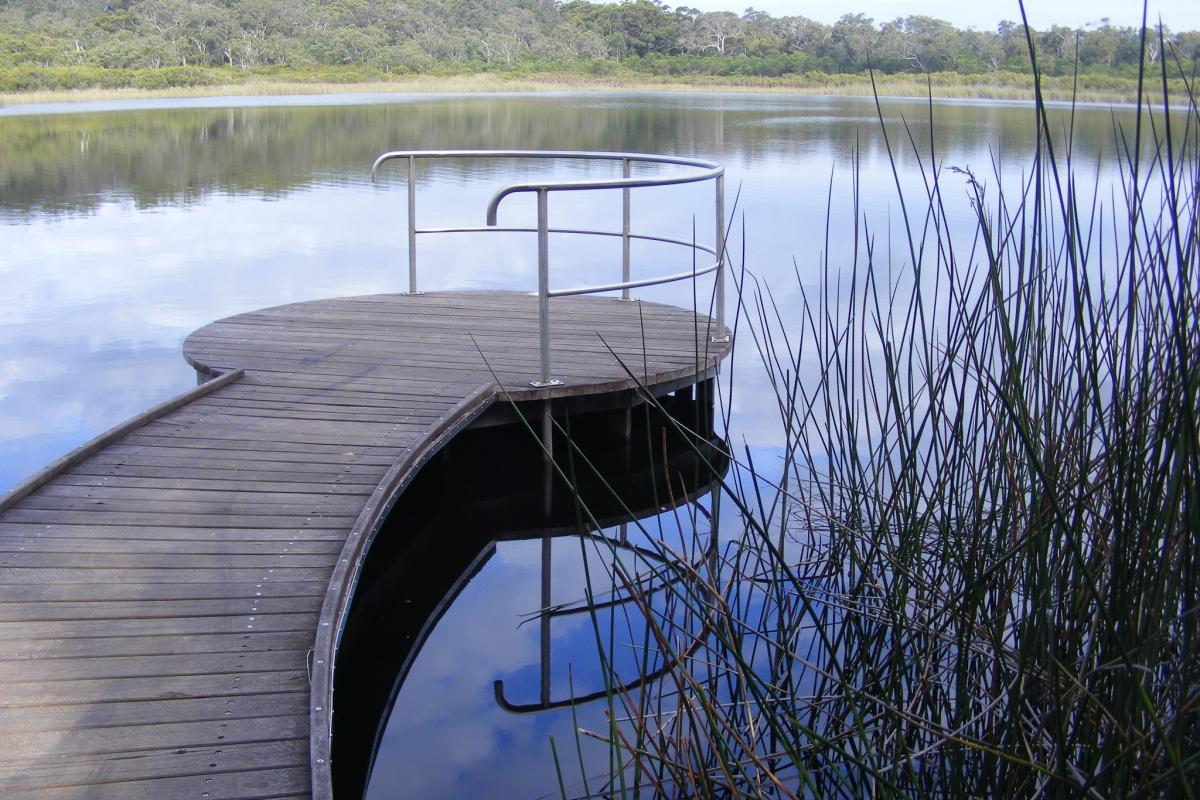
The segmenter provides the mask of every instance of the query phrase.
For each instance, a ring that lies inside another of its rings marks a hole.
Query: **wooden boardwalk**
[[[439,293],[345,298],[290,305],[237,316],[197,330],[185,343],[185,356],[199,371],[224,376],[129,423],[62,460],[9,494],[0,509],[0,795],[25,797],[238,798],[328,796],[331,663],[361,557],[395,496],[429,455],[501,396],[496,380],[518,400],[618,392],[634,385],[609,346],[645,384],[664,386],[711,373],[730,345],[709,343],[708,319],[674,307],[590,297],[552,300],[552,371],[565,385],[533,390],[539,362],[536,297],[505,293]]]

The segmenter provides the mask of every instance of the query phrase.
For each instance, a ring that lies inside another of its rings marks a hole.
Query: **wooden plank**
[[[427,398],[444,399],[450,391],[445,382],[425,382],[412,377],[407,380],[363,375],[351,376],[329,376],[311,373],[295,373],[274,372],[270,373],[257,373],[255,386],[276,390],[293,390],[318,393],[333,392],[371,393],[377,397],[398,397],[397,388],[404,388],[406,394],[418,393]]]
[[[333,452],[352,453],[361,448],[369,448],[385,454],[399,453],[416,441],[416,427],[404,426],[372,434],[339,436],[335,427],[281,426],[244,427],[232,426],[205,427],[194,431],[185,425],[173,426],[161,423],[152,429],[147,429],[131,437],[131,441],[146,442],[194,434],[205,437],[200,440],[191,440],[188,446],[199,447],[198,442],[211,442],[212,446],[226,451],[241,450],[257,450],[256,444],[263,443],[266,449],[289,450],[295,452],[325,452],[321,450],[310,450],[305,446],[332,447],[339,448]]]
[[[206,478],[196,479],[169,477],[148,478],[136,476],[73,474],[58,476],[54,482],[41,490],[44,494],[64,496],[72,493],[72,487],[120,487],[134,489],[192,490],[204,492],[219,492],[295,494],[368,495],[370,491],[361,485],[345,484],[332,481],[324,482],[250,481],[233,478]]]
[[[317,612],[320,603],[315,597],[287,598],[256,597],[252,598],[226,598],[209,599],[108,601],[38,601],[27,603],[0,603],[0,622],[33,622],[50,621],[178,618],[198,616],[227,616],[239,614],[262,615],[278,613]]]
[[[220,461],[184,458],[133,459],[144,463],[84,464],[74,469],[71,475],[130,477],[161,479],[232,480],[259,481],[269,483],[287,482],[310,483],[327,483],[337,486],[357,487],[366,486],[367,493],[377,482],[377,478],[384,470],[371,466],[361,467],[350,465],[318,472],[320,465],[305,464],[293,465],[294,469],[256,469],[253,462],[243,462],[231,467],[216,466]]]
[[[265,542],[240,539],[217,541],[202,541],[170,539],[161,540],[120,538],[38,537],[34,538],[0,537],[0,552],[22,552],[96,554],[166,554],[189,555],[217,554],[230,555],[276,555],[282,552],[296,554],[336,554],[340,544],[334,539],[310,541],[278,540]]]
[[[283,553],[273,554],[227,552],[205,553],[183,553],[157,552],[147,553],[113,552],[99,553],[16,551],[0,552],[0,567],[15,567],[31,569],[86,570],[126,569],[131,570],[169,570],[220,569],[235,567],[241,569],[284,569],[325,568],[331,566],[337,554],[303,554]]]
[[[349,406],[322,407],[315,404],[289,403],[262,401],[238,401],[226,400],[222,405],[208,407],[194,406],[186,412],[176,412],[167,422],[175,423],[194,422],[203,424],[212,420],[212,414],[219,413],[223,419],[283,419],[313,422],[370,422],[383,425],[412,425],[440,417],[440,408],[408,409],[400,413],[392,413],[379,410],[366,410]]]
[[[19,762],[0,784],[0,791],[22,795],[32,790],[59,787],[81,792],[88,787],[98,787],[105,796],[114,785],[147,779],[198,776],[202,779],[229,772],[241,772],[261,768],[306,767],[308,759],[307,739],[297,738],[272,741],[213,745],[166,750],[158,749],[121,754],[120,758],[78,755],[68,760],[58,758]],[[200,796],[203,790],[180,796]]]
[[[308,326],[315,323],[336,324],[343,327],[357,327],[378,331],[431,320],[458,319],[474,322],[485,328],[502,320],[522,322],[537,330],[536,297],[528,296],[511,302],[469,298],[461,303],[443,303],[436,299],[423,299],[415,303],[400,299],[386,303],[346,303],[321,301],[319,318],[315,317],[311,304],[282,306],[244,314],[218,323],[211,328],[233,324],[284,327]],[[686,322],[709,322],[706,316],[694,317],[691,311],[653,303],[640,302],[619,307],[611,300],[591,304],[574,299],[552,298],[550,306],[551,321],[567,323],[573,320],[584,320],[614,325],[645,320],[649,323]],[[420,310],[415,314],[408,310],[414,305]]]
[[[224,408],[275,408],[283,410],[337,411],[354,410],[363,413],[426,415],[436,415],[446,407],[446,401],[421,394],[405,394],[387,393],[289,390],[275,386],[249,385],[238,387],[239,391],[234,393],[227,389],[217,398],[197,400],[192,406]]]
[[[22,623],[0,622],[0,640],[11,640],[74,638],[165,636],[173,635],[180,636],[212,634],[237,634],[251,632],[305,632],[311,635],[316,625],[316,616],[311,613],[252,615],[257,618],[251,622],[249,613],[223,617],[217,616],[104,620],[102,627],[94,620],[78,620],[51,622]],[[31,670],[31,676],[36,676],[36,670]]]
[[[247,771],[220,773],[203,776],[161,778],[103,783],[104,796],[121,798],[125,800],[162,800],[166,798],[204,798],[208,800],[274,800],[293,795],[307,795],[309,787],[308,770],[302,766],[280,769],[255,769]],[[33,789],[22,792],[30,800],[78,800],[80,793],[76,787]]]
[[[209,599],[268,597],[305,597],[320,593],[326,587],[318,581],[302,582],[262,581],[236,583],[232,581],[199,583],[180,581],[159,584],[127,581],[117,583],[84,582],[47,585],[0,585],[0,603],[15,602],[58,602]],[[80,571],[81,577],[86,577],[88,573]]]
[[[188,344],[194,355],[280,356],[300,360],[296,371],[309,371],[332,360],[367,365],[382,363],[427,364],[432,354],[457,357],[468,366],[477,366],[483,349],[483,357],[513,364],[536,363],[539,355],[535,347],[511,347],[525,340],[537,341],[537,324],[470,330],[475,340],[458,320],[425,319],[408,327],[391,327],[388,334],[418,340],[426,346],[420,353],[405,352],[388,340],[362,346],[362,332],[334,325],[293,329],[227,326],[219,334],[191,337]],[[649,324],[644,333],[634,318],[626,331],[600,325],[581,325],[578,319],[561,322],[555,329],[551,347],[579,353],[585,357],[612,356],[605,342],[620,352],[670,358],[688,356],[711,349],[710,332],[703,327],[693,329],[689,323],[674,325]]]
[[[41,732],[173,723],[180,720],[197,721],[223,721],[229,719],[259,718],[307,713],[307,692],[298,691],[290,693],[265,695],[249,695],[231,694],[227,696],[195,699],[161,700],[49,706],[0,708],[0,731],[9,734],[24,732]]]
[[[344,437],[344,441],[338,439],[338,444],[353,444],[359,440],[376,444],[383,438],[396,436],[407,431],[422,433],[428,425],[420,420],[410,422],[380,421],[367,418],[350,420],[330,420],[312,419],[289,413],[264,416],[241,415],[213,409],[179,412],[157,421],[143,432],[147,434],[162,435],[165,428],[173,435],[180,433],[173,428],[199,428],[195,432],[204,438],[220,438],[229,432],[266,434],[274,440],[273,434],[285,434],[302,433],[308,435],[329,433]]]
[[[307,651],[292,651],[271,651],[184,655],[162,654],[121,657],[91,657],[48,659],[40,665],[37,671],[37,682],[42,685],[93,679],[118,679],[144,677],[166,677],[203,675],[218,672],[287,672],[306,669]],[[0,661],[0,684],[28,682],[29,671],[27,663],[18,661]]]
[[[22,503],[22,509],[62,510],[67,511],[81,510],[109,514],[124,512],[178,514],[207,514],[211,516],[302,514],[309,516],[352,516],[362,506],[357,497],[313,496],[258,501],[253,495],[238,494],[223,500],[185,499],[197,495],[185,491],[173,498],[171,492],[163,491],[164,499],[151,499],[140,497],[131,497],[116,489],[95,497],[87,497],[35,494]]]
[[[347,431],[344,436],[339,436],[337,431],[338,423],[290,420],[291,425],[281,423],[244,426],[235,425],[193,428],[186,424],[177,426],[166,423],[138,435],[134,441],[147,442],[154,438],[168,438],[196,435],[204,437],[198,441],[214,442],[216,447],[228,451],[255,450],[259,442],[268,443],[272,449],[296,452],[309,452],[304,446],[334,446],[340,448],[343,454],[352,455],[361,449],[369,449],[386,458],[405,451],[418,441],[425,425],[396,424],[383,427],[374,432]]]
[[[109,525],[152,526],[166,523],[186,527],[191,526],[221,528],[261,527],[266,528],[314,528],[323,527],[341,530],[349,529],[355,517],[337,516],[285,516],[268,513],[257,514],[183,513],[166,515],[152,512],[103,512],[99,516],[95,511],[29,508],[22,505],[5,513],[3,521],[51,524],[86,524],[90,522]]]
[[[271,318],[250,315],[230,321],[219,322],[192,335],[186,344],[190,353],[209,348],[217,349],[226,342],[246,346],[262,341],[277,347],[288,342],[287,335],[295,334],[298,342],[319,345],[326,352],[349,355],[361,352],[379,352],[388,344],[392,345],[391,352],[401,354],[410,349],[413,339],[461,342],[469,331],[481,342],[500,342],[522,345],[538,338],[536,304],[524,309],[468,311],[464,313],[423,313],[402,317],[368,315],[352,310],[311,315],[300,314]],[[660,348],[670,343],[664,337],[681,342],[693,342],[699,332],[714,333],[714,324],[705,317],[694,320],[688,315],[638,314],[638,307],[630,307],[631,314],[618,315],[581,312],[574,309],[560,314],[554,312],[552,300],[551,327],[557,341],[557,332],[595,340],[597,331],[608,337],[629,339],[638,345],[657,337]],[[317,334],[331,334],[327,339],[317,339]],[[491,315],[481,319],[480,311]]]
[[[298,340],[284,333],[274,342],[258,339],[244,343],[223,341],[211,343],[209,352],[201,342],[194,352],[200,357],[233,358],[251,365],[264,358],[276,362],[275,371],[328,373],[331,366],[360,367],[351,374],[359,374],[367,366],[375,377],[379,368],[419,369],[427,380],[441,373],[428,370],[477,371],[486,365],[512,370],[536,368],[540,363],[540,354],[533,348],[512,350],[492,339],[474,342],[460,330],[450,333],[444,341],[432,341],[424,325],[420,337],[427,347],[423,353],[397,353],[393,347],[373,350],[338,351],[328,345],[329,339],[352,334],[336,333]],[[574,332],[557,330],[551,352],[571,358],[562,368],[583,364],[611,368],[617,364],[617,353],[658,363],[692,363],[708,350],[707,334],[688,332],[690,346],[684,349],[676,342],[662,343],[662,331],[653,332],[654,339],[643,339],[639,331],[622,337],[595,332]],[[446,366],[449,358],[460,362],[454,367]]]
[[[299,567],[244,568],[238,567],[216,568],[191,568],[185,571],[171,568],[140,568],[135,577],[127,570],[99,568],[71,568],[0,566],[0,580],[14,583],[74,584],[89,580],[101,583],[135,579],[144,584],[188,582],[214,582],[219,583],[279,580],[290,582],[300,582],[328,580],[330,570],[325,568]]]
[[[6,640],[0,651],[0,660],[19,660],[97,656],[133,656],[158,654],[169,650],[177,654],[251,652],[280,649],[305,649],[311,646],[313,638],[311,631],[295,631],[273,632],[243,630],[237,633],[218,633],[183,635],[177,633],[143,636],[94,636],[85,638],[65,639],[47,638]]]
[[[308,690],[307,676],[304,669],[292,672],[274,671],[258,673],[215,673],[195,675],[86,679],[70,681],[10,683],[0,695],[0,707],[21,706],[37,706],[225,696],[232,692],[251,694],[289,693]]]
[[[192,355],[201,359],[225,360],[273,357],[287,359],[292,372],[320,374],[331,363],[358,364],[361,368],[356,374],[367,377],[377,365],[437,366],[446,369],[477,370],[483,361],[512,366],[536,364],[539,357],[536,329],[518,331],[468,330],[455,323],[440,325],[435,322],[407,332],[392,331],[391,336],[400,335],[417,340],[424,346],[420,352],[409,352],[382,344],[378,347],[351,350],[330,345],[338,340],[349,341],[363,334],[336,328],[295,333],[288,331],[271,331],[251,339],[239,340],[224,336],[219,340],[190,342]],[[615,353],[654,359],[694,358],[696,354],[712,351],[710,332],[704,329],[668,330],[655,326],[642,331],[634,324],[630,331],[617,331],[559,325],[552,339],[552,352],[580,354],[581,359],[611,364]],[[447,358],[438,363],[433,359],[444,354]]]
[[[428,385],[432,396],[449,396],[451,386],[458,388],[486,383],[491,370],[518,383],[537,374],[539,362],[532,360],[515,363],[498,357],[485,359],[476,353],[476,362],[468,366],[446,366],[431,359],[428,363],[406,362],[402,364],[376,363],[371,366],[371,376],[376,379]],[[606,350],[585,359],[573,349],[551,350],[552,370],[564,378],[586,383],[623,376],[622,363]],[[247,353],[223,356],[260,373],[300,373],[304,371],[298,359],[271,353]],[[320,373],[324,377],[354,377],[362,370],[362,363],[329,359],[322,362]],[[670,360],[658,358],[653,360],[657,371],[689,367],[696,363],[688,353]],[[642,365],[642,352],[628,352],[623,362],[630,365]]]
[[[307,730],[306,717],[294,715],[242,719],[208,720],[146,725],[114,726],[100,729],[79,728],[63,731],[0,733],[0,763],[10,760],[18,761],[31,758],[51,751],[61,756],[92,755],[110,753],[123,753],[167,747],[193,747],[206,744],[266,741],[294,738]]]
[[[166,520],[157,525],[136,527],[104,524],[100,521],[76,523],[25,523],[6,519],[0,521],[0,535],[36,537],[120,538],[129,539],[196,541],[281,541],[301,539],[308,541],[322,540],[345,541],[345,532],[339,528],[292,528],[234,527],[223,528],[170,524]]]
[[[342,447],[332,451],[327,448],[301,448],[235,447],[224,441],[212,445],[201,439],[173,440],[155,436],[149,442],[141,443],[127,439],[75,468],[72,472],[79,472],[90,465],[153,465],[221,469],[240,474],[256,470],[283,470],[372,475],[381,474],[397,459],[394,455]],[[215,449],[222,452],[208,452]]]
[[[185,433],[177,427],[155,426],[130,435],[125,439],[126,443],[148,446],[157,445],[185,452],[189,450],[218,450],[230,457],[235,453],[240,460],[243,452],[260,453],[265,461],[268,455],[277,452],[333,455],[364,463],[362,459],[374,457],[378,463],[392,463],[407,449],[407,445],[399,442],[378,443],[372,444],[339,442],[336,436],[313,436],[298,432],[292,436],[275,438],[259,437],[248,439],[234,431],[225,432],[218,429],[208,429],[187,435],[186,445],[176,438]]]
[[[194,357],[225,360],[234,357],[276,356],[294,363],[293,372],[320,372],[331,361],[361,364],[368,371],[378,363],[435,365],[432,356],[444,348],[451,358],[438,363],[441,368],[471,369],[478,367],[482,356],[505,359],[513,363],[536,362],[538,356],[536,324],[523,324],[504,330],[496,326],[466,330],[457,320],[427,319],[407,330],[390,329],[379,342],[359,347],[355,341],[363,332],[320,323],[294,329],[270,329],[246,330],[246,337],[230,336],[228,331],[209,337],[196,336],[188,340],[188,353]],[[588,357],[606,355],[611,359],[608,347],[628,353],[675,357],[709,349],[709,332],[702,327],[649,325],[644,332],[633,319],[628,330],[614,330],[611,325],[581,325],[577,319],[560,323],[553,332],[551,348],[579,350]],[[422,347],[396,347],[395,338],[408,339]]]
[[[524,308],[430,311],[402,316],[366,313],[354,309],[328,310],[318,316],[299,313],[284,317],[251,315],[220,322],[194,333],[188,340],[188,346],[219,346],[226,342],[248,345],[257,342],[277,343],[289,341],[282,336],[292,333],[305,338],[297,340],[322,345],[326,351],[346,354],[381,351],[388,344],[393,344],[392,353],[404,353],[404,340],[430,334],[450,341],[469,332],[488,341],[520,342],[538,337],[538,321],[535,302]],[[636,306],[628,307],[624,314],[598,313],[575,309],[557,314],[551,302],[551,328],[571,333],[591,333],[598,330],[608,335],[641,338],[642,330],[651,333],[674,333],[678,339],[694,335],[694,331],[712,330],[714,323],[704,317],[695,320],[688,314],[639,313]],[[313,340],[317,333],[335,334],[322,342]]]

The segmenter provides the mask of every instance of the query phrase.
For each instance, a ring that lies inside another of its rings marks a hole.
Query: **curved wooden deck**
[[[581,396],[630,389],[634,384],[612,351],[647,385],[667,385],[711,373],[730,345],[709,343],[708,318],[663,305],[586,297],[555,299],[551,304],[553,372],[565,385],[546,390],[528,386],[538,373],[536,297],[505,293],[441,293],[344,298],[289,305],[228,318],[197,331],[185,343],[185,357],[201,371],[225,376],[120,427],[51,466],[0,501],[0,791],[20,797],[267,798],[323,795],[328,773],[330,665],[360,559],[391,502],[427,457],[498,398],[497,381],[517,399]]]

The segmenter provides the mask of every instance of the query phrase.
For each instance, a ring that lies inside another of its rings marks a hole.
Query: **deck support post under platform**
[[[550,400],[545,400],[543,406],[541,432],[541,439],[543,447],[543,452],[544,460],[548,463],[553,460],[553,435],[552,404]]]

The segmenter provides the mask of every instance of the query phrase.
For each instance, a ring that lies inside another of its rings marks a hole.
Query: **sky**
[[[1003,19],[1019,20],[1020,12],[1017,0],[1001,0],[997,2],[965,2],[958,0],[857,0],[834,3],[823,0],[693,0],[672,3],[668,5],[685,5],[705,11],[730,10],[741,14],[746,4],[773,16],[800,15],[830,24],[843,14],[861,12],[879,22],[910,15],[923,15],[948,20],[959,28],[973,27],[980,30],[992,30]],[[1031,26],[1041,29],[1057,24],[1080,28],[1108,16],[1112,25],[1133,26],[1140,24],[1142,4],[1137,0],[1027,0],[1026,10]],[[1200,30],[1200,2],[1196,0],[1150,0],[1148,18],[1152,23],[1159,18],[1172,30]]]

